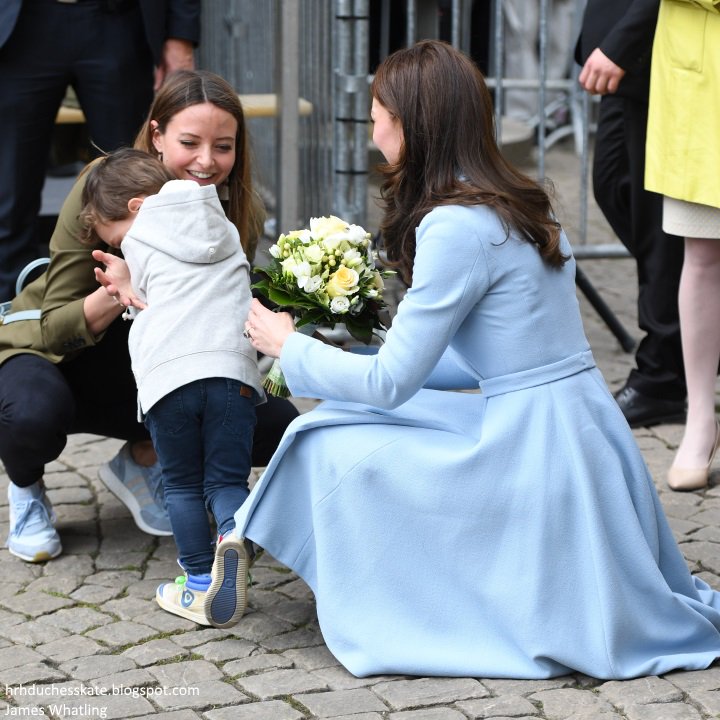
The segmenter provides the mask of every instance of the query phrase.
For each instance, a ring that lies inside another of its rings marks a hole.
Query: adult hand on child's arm
[[[122,306],[127,307],[132,306],[143,310],[146,306],[134,292],[127,264],[122,258],[99,250],[93,250],[92,255],[95,260],[105,265],[105,269],[95,268],[95,277],[103,287],[106,293]]]

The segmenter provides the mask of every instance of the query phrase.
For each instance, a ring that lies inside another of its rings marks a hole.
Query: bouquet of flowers
[[[296,326],[312,333],[318,324],[333,327],[337,323],[343,323],[350,335],[367,345],[372,338],[374,330],[387,328],[380,316],[387,303],[383,302],[384,278],[395,273],[385,270],[378,270],[375,266],[376,253],[372,250],[370,235],[361,226],[350,224],[336,216],[311,218],[309,229],[295,230],[287,234],[281,234],[278,241],[268,249],[272,259],[268,266],[254,269],[264,278],[252,285],[281,309],[289,311],[294,315]],[[277,359],[265,379],[264,386],[271,394],[283,397],[290,395]]]

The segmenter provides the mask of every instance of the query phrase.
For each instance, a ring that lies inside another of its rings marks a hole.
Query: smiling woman
[[[100,478],[127,506],[141,530],[156,535],[171,535],[160,482],[160,471],[147,429],[137,421],[136,389],[127,348],[128,324],[119,319],[125,308],[97,284],[96,273],[103,274],[91,252],[101,250],[112,264],[112,274],[121,271],[125,262],[117,255],[106,255],[119,240],[82,242],[81,200],[87,174],[78,179],[64,202],[50,245],[51,260],[47,272],[28,285],[12,302],[11,312],[41,308],[41,318],[0,325],[0,459],[10,480],[10,551],[29,562],[55,558],[62,549],[42,480],[45,464],[57,459],[71,433],[84,432],[126,440],[118,455],[100,468]],[[251,263],[264,218],[264,210],[252,185],[250,161],[243,108],[234,89],[223,78],[205,71],[180,71],[170,75],[155,96],[149,115],[136,138],[135,147],[159,157],[172,175],[204,185],[216,184],[226,216],[238,230],[246,254]],[[252,465],[266,465],[286,427],[299,413],[287,399],[271,398],[258,408]]]

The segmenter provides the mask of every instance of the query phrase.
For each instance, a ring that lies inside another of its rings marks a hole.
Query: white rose
[[[320,262],[325,253],[324,249],[317,245],[309,245],[304,251],[304,255],[310,262],[316,264]]]
[[[328,216],[330,217],[310,218],[310,232],[313,236],[321,238],[337,233],[344,233],[349,225],[345,221],[335,216]]]
[[[347,313],[350,307],[350,303],[347,297],[343,296],[338,296],[333,298],[330,304],[330,309],[332,313],[337,314],[342,314]]]
[[[275,244],[270,247],[268,251],[271,256],[275,258],[277,258],[281,256],[282,252],[277,244]]]

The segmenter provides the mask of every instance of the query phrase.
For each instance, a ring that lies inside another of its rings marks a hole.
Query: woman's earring
[[[163,160],[163,155],[162,151],[159,151],[157,156],[160,162],[164,161]]]

